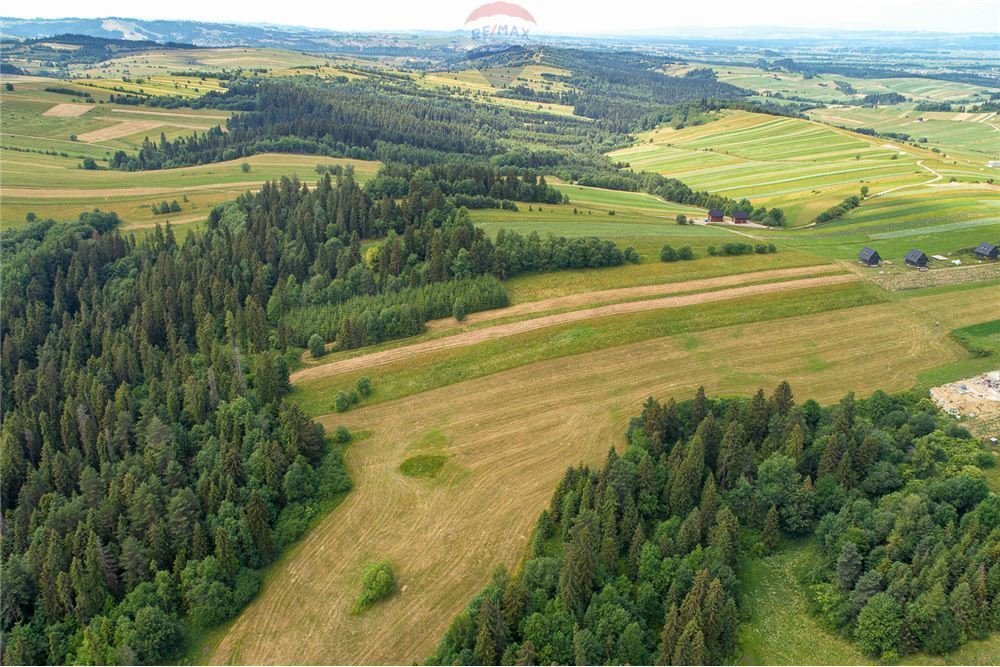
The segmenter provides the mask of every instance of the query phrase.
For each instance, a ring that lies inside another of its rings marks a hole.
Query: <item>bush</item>
[[[359,395],[365,398],[369,396],[373,393],[373,387],[370,378],[364,375],[363,377],[359,378],[356,384],[356,389]]]
[[[676,223],[679,225],[684,225],[688,224],[688,220],[685,214],[678,214],[676,217]]]
[[[87,170],[96,170],[98,167],[96,161],[91,157],[87,157],[82,160],[81,168]]]
[[[391,596],[396,591],[396,580],[391,565],[388,561],[382,561],[375,563],[370,563],[365,566],[362,576],[362,592],[354,604],[354,613],[360,613],[366,610],[379,601]]]
[[[670,245],[665,245],[661,250],[660,257],[661,261],[666,262],[674,262],[679,259],[677,251]]]
[[[626,261],[637,265],[640,261],[640,257],[636,250],[631,246],[627,246],[623,252]]]
[[[338,391],[334,400],[334,407],[337,412],[346,412],[352,405],[349,394],[343,391]]]
[[[689,260],[693,260],[695,257],[692,248],[689,246],[682,246],[678,252],[678,258],[685,261]]]
[[[468,314],[468,310],[463,299],[459,298],[454,301],[452,312],[454,319],[460,322],[464,320]]]
[[[245,162],[241,164],[241,171],[244,173],[249,173],[251,170],[251,166],[249,163]]]
[[[318,333],[313,333],[308,340],[308,347],[310,354],[314,359],[322,357],[325,353],[325,347],[323,339]]]
[[[348,444],[352,439],[352,435],[346,426],[341,425],[336,428],[332,437],[333,441],[338,444]]]

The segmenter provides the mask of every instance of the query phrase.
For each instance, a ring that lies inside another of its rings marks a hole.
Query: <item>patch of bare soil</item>
[[[969,419],[968,423],[969,429],[978,435],[989,437],[1000,437],[1000,369],[959,381],[932,388],[930,394],[935,403],[943,410],[955,417]]]
[[[93,105],[73,103],[59,103],[47,110],[41,115],[52,117],[77,117],[86,113],[93,108]]]

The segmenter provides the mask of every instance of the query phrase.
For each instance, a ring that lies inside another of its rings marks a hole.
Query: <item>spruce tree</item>
[[[767,553],[773,553],[778,546],[780,534],[779,529],[779,516],[776,507],[772,505],[766,515],[762,532],[762,542]]]

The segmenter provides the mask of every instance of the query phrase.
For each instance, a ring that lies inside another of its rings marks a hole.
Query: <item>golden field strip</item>
[[[966,353],[946,335],[947,328],[1000,316],[1000,300],[982,301],[995,287],[964,291],[946,300],[930,297],[945,327],[937,327],[919,312],[922,297],[815,314],[665,337],[533,363],[320,419],[329,429],[339,424],[372,431],[372,436],[348,449],[347,460],[356,489],[269,574],[263,591],[217,643],[198,658],[218,663],[351,662],[374,664],[419,662],[428,655],[451,619],[486,582],[497,563],[513,568],[524,554],[535,519],[568,464],[600,462],[608,447],[620,445],[626,424],[646,396],[686,398],[702,383],[710,394],[743,394],[788,378],[800,398],[835,399],[847,391],[900,390],[912,386],[922,370],[961,359]],[[373,558],[388,558],[396,569],[401,592],[359,618],[350,612],[363,563]],[[404,459],[423,452],[449,456],[437,479],[406,478],[396,469]],[[378,391],[380,380],[395,371],[398,364],[369,372]],[[437,356],[416,363],[427,367],[444,359]]]

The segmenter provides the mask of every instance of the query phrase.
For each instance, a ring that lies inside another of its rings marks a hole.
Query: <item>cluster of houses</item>
[[[1000,260],[1000,245],[984,242],[974,249],[974,254],[977,259],[991,261]],[[904,258],[906,265],[917,268],[926,268],[928,261],[928,256],[922,251],[918,249],[911,249]],[[858,259],[861,264],[868,266],[877,266],[881,263],[882,259],[877,251],[866,246],[859,254]]]
[[[749,220],[750,211],[734,211],[732,215],[733,224],[747,224]],[[720,209],[710,209],[708,212],[708,222],[724,222],[724,211]]]

